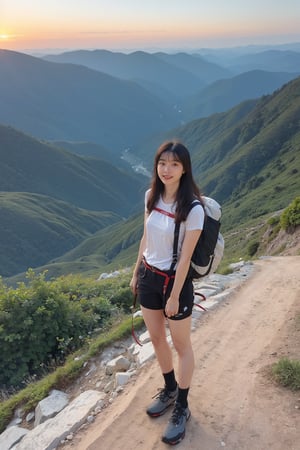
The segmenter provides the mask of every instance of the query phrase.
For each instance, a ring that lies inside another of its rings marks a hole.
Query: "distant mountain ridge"
[[[82,64],[92,69],[123,79],[130,80],[136,80],[140,85],[157,92],[161,89],[165,90],[165,95],[169,92],[170,97],[175,100],[179,101],[186,96],[190,95],[208,83],[220,78],[231,76],[229,70],[225,69],[218,65],[204,60],[199,56],[195,56],[182,53],[174,55],[169,55],[165,53],[158,53],[152,54],[145,52],[139,51],[127,54],[102,50],[81,50],[77,51],[67,52],[57,55],[48,55],[43,58],[48,61],[64,63]]]
[[[183,114],[186,119],[192,119],[196,117],[207,117],[217,112],[222,112],[226,111],[245,100],[259,98],[259,97],[273,93],[276,89],[280,88],[286,83],[300,75],[300,69],[299,73],[277,72],[269,72],[261,70],[253,70],[235,76],[231,78],[216,81],[193,96],[185,101],[182,105]]]
[[[182,140],[192,152],[194,174],[203,192],[216,198],[223,205],[224,217],[222,224],[225,231],[249,218],[282,208],[299,192],[299,118],[299,77],[283,86],[294,74],[254,71],[218,80],[203,89],[186,108],[195,108],[190,114],[198,117],[184,125],[185,106],[179,113],[180,104],[171,106],[174,97],[172,93],[169,103],[159,99],[159,94],[168,96],[168,89],[144,79],[148,90],[131,81],[125,81],[76,64],[54,63],[14,52],[0,51],[0,102],[0,118],[11,126],[0,126],[0,190],[5,218],[0,225],[0,251],[3,255],[1,272],[8,276],[23,270],[26,264],[41,267],[52,267],[49,273],[65,273],[69,270],[89,272],[103,268],[123,267],[133,260],[142,228],[142,216],[134,215],[143,209],[143,196],[148,180],[131,172],[120,159],[121,152],[128,147],[130,156],[152,170],[153,153],[163,140],[176,137]],[[169,55],[163,54],[149,55],[137,51],[136,61],[159,61],[159,65],[175,78],[176,64],[186,66],[186,54]],[[21,129],[40,131],[43,137],[37,139],[19,131],[12,127],[11,121],[23,123]],[[190,70],[201,70],[202,59],[195,55]],[[239,103],[240,98],[247,99],[250,94],[260,98]],[[186,77],[186,72],[179,67],[179,75]],[[200,118],[204,107],[207,117]],[[262,89],[269,94],[259,97]],[[193,88],[203,83],[197,80]],[[14,226],[9,229],[9,217]],[[198,77],[190,72],[187,77]],[[216,69],[213,64],[205,67]]]
[[[38,138],[53,141],[91,142],[106,148],[118,157],[126,149],[142,143],[158,133],[163,133],[193,119],[224,111],[244,100],[270,93],[271,89],[277,89],[284,83],[297,76],[297,72],[278,73],[253,71],[236,76],[234,70],[214,63],[196,54],[176,53],[178,54],[135,52],[129,55],[102,50],[88,51],[83,50],[40,58],[0,49],[0,103],[6,106],[0,110],[0,123],[13,126]]]
[[[168,54],[163,52],[159,52],[154,55],[161,59],[176,67],[184,69],[189,72],[190,72],[199,78],[203,84],[207,85],[212,83],[217,80],[222,79],[230,78],[233,74],[231,70],[224,67],[218,64],[209,61],[200,55],[195,53],[191,54],[181,52],[174,54]]]
[[[230,64],[231,69],[239,72],[243,72],[253,70],[259,70],[279,72],[285,72],[294,73],[300,71],[300,51],[270,49],[264,51],[246,55],[241,55],[232,60]]]
[[[145,143],[144,147],[139,148],[139,156],[151,166],[154,151],[162,140],[175,137],[183,141],[191,151],[194,175],[203,193],[214,197],[221,203],[223,211],[222,218],[222,230],[225,234],[256,218],[285,208],[300,193],[300,127],[299,123],[300,111],[300,76],[274,93],[254,101],[246,101],[226,112],[213,115],[207,118],[195,120],[183,126],[152,138],[151,143]],[[61,275],[70,271],[94,274],[122,267],[127,267],[135,262],[138,244],[143,228],[143,200],[145,187],[139,193],[140,200],[139,213],[132,215],[120,223],[101,229],[65,254],[42,266],[39,270],[48,269],[50,275]]]
[[[95,142],[120,153],[125,148],[143,139],[152,134],[176,125],[180,123],[178,114],[161,100],[134,82],[123,80],[82,66],[71,64],[58,64],[20,53],[0,49],[0,103],[6,107],[0,109],[0,123],[13,126],[37,137],[50,140],[71,140]]]
[[[262,70],[278,72],[284,71],[295,72],[299,72],[299,61],[298,56],[300,53],[300,42],[294,42],[294,43],[266,45],[255,45],[221,48],[206,48],[200,49],[196,52],[207,60],[213,62],[226,68],[236,74],[252,70]]]
[[[79,50],[43,57],[47,60],[63,63],[83,64],[87,67],[125,79],[133,80],[167,102],[176,102],[182,120],[186,122],[199,117],[206,117],[217,112],[225,111],[247,99],[257,98],[263,95],[269,94],[300,74],[300,60],[297,62],[298,52],[269,50],[260,53],[248,54],[233,59],[226,67],[208,60],[198,54],[179,53],[169,54],[162,52],[151,54],[144,52],[135,52],[128,54],[103,50]],[[241,67],[236,66],[241,59]],[[195,79],[190,79],[191,74]],[[161,65],[162,61],[165,65]]]

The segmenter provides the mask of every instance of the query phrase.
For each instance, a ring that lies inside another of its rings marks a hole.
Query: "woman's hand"
[[[172,294],[167,301],[166,303],[165,310],[166,316],[171,318],[171,317],[176,315],[178,313],[179,307],[179,300],[177,297],[173,297]]]
[[[131,290],[135,296],[137,293],[137,288],[138,276],[135,274],[134,273],[130,282],[130,286]]]

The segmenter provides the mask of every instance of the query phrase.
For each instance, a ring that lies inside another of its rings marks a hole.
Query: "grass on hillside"
[[[110,345],[130,335],[132,326],[132,319],[127,317],[104,333],[91,340],[88,347],[83,348],[68,357],[64,365],[60,367],[37,382],[31,383],[24,389],[13,395],[8,399],[0,403],[0,434],[4,430],[13,416],[15,408],[20,407],[26,413],[34,409],[41,400],[47,396],[52,389],[63,389],[70,385],[80,374],[84,368],[84,363]],[[145,326],[142,318],[136,317],[135,322],[135,330]]]

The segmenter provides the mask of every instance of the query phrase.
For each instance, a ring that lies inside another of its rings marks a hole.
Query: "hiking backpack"
[[[217,201],[211,198],[202,196],[203,203],[197,200],[192,203],[190,209],[199,204],[204,208],[205,217],[204,218],[203,229],[197,243],[191,259],[191,264],[189,274],[194,280],[205,276],[211,273],[215,272],[223,256],[224,250],[224,240],[222,235],[220,232],[221,207]],[[177,263],[178,242],[180,223],[175,225],[174,236],[173,256]]]

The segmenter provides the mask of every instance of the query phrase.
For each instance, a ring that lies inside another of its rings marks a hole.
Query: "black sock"
[[[190,388],[182,389],[179,387],[178,389],[177,402],[180,403],[183,408],[187,408],[188,404],[187,400],[189,389]]]
[[[174,370],[173,370],[169,372],[164,374],[163,375],[165,381],[165,385],[168,390],[170,391],[174,391],[177,387],[177,382],[176,382]]]

